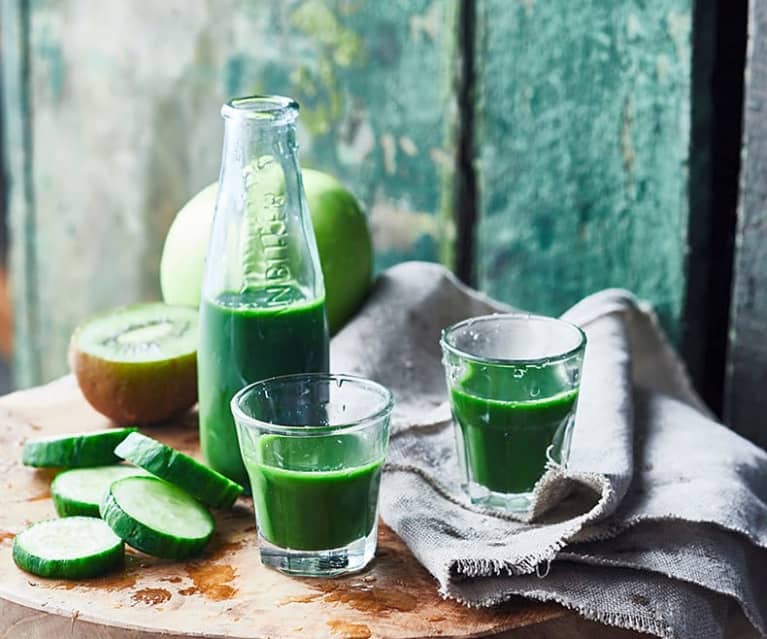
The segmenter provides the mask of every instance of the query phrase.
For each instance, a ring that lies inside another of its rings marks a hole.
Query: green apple
[[[353,195],[334,177],[316,170],[302,169],[303,181],[316,238],[326,291],[326,307],[331,334],[337,332],[360,305],[367,292],[372,277],[373,251],[371,236],[365,215]],[[199,306],[206,253],[217,191],[217,183],[213,183],[201,191],[186,203],[178,213],[170,228],[164,244],[160,268],[162,295],[167,304]]]
[[[303,181],[313,225],[326,289],[326,308],[331,334],[336,333],[358,308],[366,295],[371,281],[373,265],[373,244],[366,217],[354,196],[333,176],[312,169],[302,169]]]
[[[214,182],[200,191],[181,208],[172,222],[164,243],[160,266],[160,282],[164,301],[168,304],[199,307],[211,224],[217,196],[218,183]]]

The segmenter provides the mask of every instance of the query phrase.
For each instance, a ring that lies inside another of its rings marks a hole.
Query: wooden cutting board
[[[448,637],[474,637],[537,624],[564,614],[554,605],[537,605],[520,599],[494,609],[471,609],[439,597],[436,583],[389,528],[381,526],[377,556],[369,570],[358,575],[332,580],[290,578],[263,567],[259,562],[255,524],[250,500],[241,499],[233,511],[216,513],[218,530],[203,557],[182,563],[161,560],[130,550],[123,570],[102,578],[73,582],[43,579],[22,572],[12,562],[11,547],[14,534],[33,522],[56,516],[48,491],[52,473],[23,467],[20,463],[22,445],[29,436],[100,429],[110,424],[84,401],[73,378],[64,378],[49,385],[0,397],[0,636],[5,638],[50,639],[58,633],[103,639],[137,639],[157,636],[182,637],[290,638],[337,639]],[[196,416],[192,415],[168,426],[144,429],[146,433],[194,456],[199,456]]]

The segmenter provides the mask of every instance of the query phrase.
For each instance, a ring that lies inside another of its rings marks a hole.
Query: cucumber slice
[[[201,504],[179,487],[154,477],[128,477],[117,481],[112,484],[100,508],[101,516],[117,535],[131,546],[148,554],[170,559],[182,559],[199,553],[209,541],[214,529],[214,520]]]
[[[243,491],[243,487],[214,470],[203,465],[192,458],[156,440],[138,433],[131,433],[115,450],[115,454],[159,477],[182,488],[194,497],[211,507],[229,508]]]
[[[129,427],[47,437],[27,441],[24,445],[22,456],[22,461],[24,465],[36,467],[77,468],[109,465],[118,463],[120,459],[114,454],[115,447],[129,435],[138,429],[134,427]]]
[[[89,517],[68,517],[63,519],[42,521],[29,527],[15,537],[12,552],[14,560],[18,567],[33,574],[44,577],[68,579],[79,579],[101,575],[122,564],[124,556],[124,543],[101,519]]]
[[[144,469],[126,465],[111,465],[99,467],[67,470],[57,475],[51,485],[51,496],[58,515],[62,517],[83,515],[96,518],[100,517],[99,507],[113,482],[129,476],[144,476],[149,475]]]

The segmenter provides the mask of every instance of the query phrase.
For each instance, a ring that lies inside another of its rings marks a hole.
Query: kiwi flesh
[[[166,421],[191,407],[197,400],[196,363],[196,351],[198,340],[198,313],[194,308],[154,303],[147,303],[117,308],[108,313],[91,318],[77,327],[70,342],[69,357],[70,366],[86,399],[98,411],[118,424],[153,424]]]

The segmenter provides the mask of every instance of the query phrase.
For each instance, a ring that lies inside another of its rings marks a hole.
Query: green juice
[[[471,480],[497,493],[529,493],[545,471],[548,450],[553,460],[561,461],[565,439],[565,432],[574,412],[578,395],[578,389],[567,390],[551,396],[516,400],[489,399],[462,386],[451,389],[452,410],[460,431],[468,474]],[[512,397],[521,395],[513,390],[505,394]],[[503,397],[504,393],[495,392],[492,397]]]
[[[253,450],[244,450],[245,462],[250,478],[255,510],[260,533],[269,542],[283,548],[312,551],[340,548],[369,535],[374,528],[383,459],[370,460],[365,458],[367,447],[354,435],[335,435],[331,437],[286,437],[278,435],[262,435],[257,441]]]
[[[243,294],[225,293],[212,300],[204,300],[201,306],[198,360],[200,438],[203,455],[212,467],[230,478],[247,486],[247,474],[241,458],[230,403],[235,393],[248,384],[270,377],[295,373],[328,371],[329,361],[324,299],[306,301],[299,289],[290,289],[280,294],[281,305],[269,307],[267,301],[273,299],[273,290],[254,289]]]

